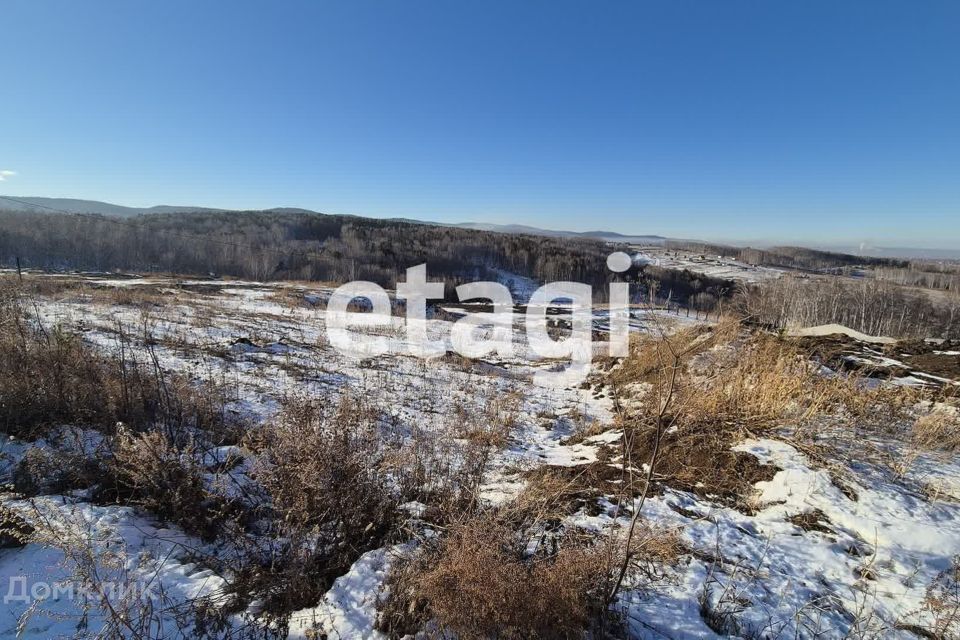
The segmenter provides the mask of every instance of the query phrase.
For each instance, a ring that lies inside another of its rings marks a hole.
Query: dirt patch
[[[206,296],[218,296],[222,294],[225,285],[213,283],[203,283],[193,282],[189,283],[183,282],[178,282],[174,285],[177,289]]]
[[[557,516],[567,516],[582,510],[591,515],[598,515],[604,511],[599,502],[600,498],[620,493],[622,472],[616,465],[606,462],[596,462],[587,464],[574,466],[543,465],[524,474],[527,483],[523,499],[543,505],[546,510],[555,511]]]
[[[882,346],[864,343],[843,335],[793,338],[792,342],[811,359],[837,371],[854,371],[864,376],[885,379],[909,375],[915,371],[960,382],[960,341],[947,341],[941,344],[933,344],[918,340],[904,341]],[[881,356],[898,361],[900,365],[880,361]]]
[[[834,472],[830,472],[829,475],[831,483],[836,488],[848,499],[856,503],[859,499],[859,494],[850,484]]]
[[[913,370],[948,379],[955,380],[960,380],[960,355],[950,355],[942,353],[926,353],[910,356],[904,358]]]
[[[735,434],[719,431],[711,433],[691,432],[676,432],[666,435],[661,443],[651,491],[662,494],[666,489],[685,491],[745,512],[753,512],[750,499],[754,495],[756,482],[771,480],[780,468],[763,464],[752,454],[731,450],[738,440]],[[542,466],[526,473],[527,492],[542,502],[548,502],[566,516],[582,509],[593,516],[604,511],[599,498],[622,495],[637,496],[644,491],[645,475],[637,470],[631,475],[625,474],[618,459],[573,466]],[[635,467],[649,463],[655,438],[653,429],[634,435],[632,460]]]
[[[758,482],[771,480],[780,468],[763,464],[754,456],[749,453],[731,450],[739,439],[737,434],[722,429],[712,430],[680,430],[666,435],[662,440],[656,464],[655,483],[661,490],[667,487],[689,492],[743,511],[753,511],[748,501],[755,491],[754,485]],[[655,430],[651,429],[635,435],[633,450],[633,460],[649,462],[656,439]],[[643,479],[634,477],[637,488],[642,490]]]
[[[829,525],[831,520],[818,508],[813,510],[796,514],[787,518],[787,521],[807,532],[811,531],[828,534],[834,534],[835,532]]]
[[[828,336],[806,337],[793,338],[792,342],[811,360],[826,366],[835,371],[854,372],[864,376],[883,379],[908,375],[910,370],[906,365],[900,366],[889,364],[871,363],[878,360],[877,345],[870,345],[860,342],[853,338],[841,335],[832,335]]]

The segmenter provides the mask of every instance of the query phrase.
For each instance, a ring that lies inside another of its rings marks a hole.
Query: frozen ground
[[[771,481],[758,483],[754,510],[747,514],[686,492],[672,491],[649,499],[643,510],[654,524],[675,529],[692,552],[655,581],[631,584],[620,605],[631,635],[640,638],[702,638],[724,633],[762,638],[917,637],[915,628],[931,624],[933,613],[924,609],[927,590],[960,552],[960,465],[955,457],[911,452],[912,464],[900,474],[866,457],[845,470],[843,491],[830,473],[785,440],[757,439],[742,442],[737,448],[778,469]],[[257,423],[270,418],[285,396],[301,392],[334,398],[348,391],[374,400],[400,428],[442,429],[442,418],[454,404],[479,413],[487,404],[508,396],[517,399],[519,419],[507,446],[492,464],[481,494],[490,502],[506,501],[524,486],[523,471],[543,464],[574,466],[596,462],[600,447],[618,440],[609,393],[601,387],[548,389],[530,384],[530,373],[556,364],[536,357],[526,346],[518,319],[513,358],[492,357],[467,364],[447,356],[427,363],[404,354],[404,336],[399,317],[384,331],[393,353],[359,362],[341,355],[329,345],[325,332],[325,301],[331,289],[296,283],[273,284],[141,278],[93,279],[84,288],[52,293],[37,302],[40,321],[76,330],[101,349],[117,349],[121,334],[139,342],[150,336],[162,368],[195,378],[229,383],[237,394],[231,409]],[[229,575],[219,576],[194,562],[192,550],[222,552],[127,507],[91,505],[80,495],[48,496],[31,504],[7,498],[8,506],[36,517],[45,513],[66,530],[63,540],[0,550],[0,592],[45,595],[38,583],[68,585],[76,579],[74,556],[78,545],[93,548],[93,565],[159,588],[171,612],[186,599],[204,595],[214,603]],[[372,628],[380,586],[398,546],[364,553],[318,604],[292,616],[290,637],[303,638],[319,629],[333,637],[380,637]],[[103,620],[78,597],[5,600],[0,617],[0,637],[50,638],[71,636],[79,627],[95,632]],[[601,501],[600,513],[573,515],[570,523],[600,532],[625,523],[609,502]],[[0,474],[7,474],[28,447],[54,444],[9,441],[0,450]],[[637,312],[632,325],[636,332],[688,320]],[[131,304],[99,294],[116,288],[150,294],[150,304]],[[439,340],[449,335],[449,320],[429,320],[429,331]],[[877,441],[873,450],[907,456],[895,441]],[[236,626],[248,625],[252,611],[234,618]],[[593,436],[567,443],[568,436],[589,431]],[[813,514],[806,527],[794,523],[804,514]],[[713,624],[705,622],[704,610],[712,611]],[[170,623],[171,636],[183,630]]]
[[[660,247],[640,247],[633,257],[635,263],[650,264],[665,268],[686,270],[716,278],[750,283],[779,278],[784,272],[776,268],[751,265],[726,256],[696,254],[691,252],[668,249]]]

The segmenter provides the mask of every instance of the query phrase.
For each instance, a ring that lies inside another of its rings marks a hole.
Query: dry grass
[[[960,412],[956,408],[941,404],[936,404],[931,411],[917,418],[913,424],[912,433],[914,443],[923,448],[928,449],[940,450],[954,453],[960,451]]]
[[[518,424],[522,398],[517,392],[497,394],[496,396],[488,399],[484,406],[483,413],[478,416],[459,408],[457,415],[458,419],[456,432],[458,436],[466,439],[478,445],[499,449],[506,445],[510,434]]]
[[[175,301],[175,295],[171,292],[160,291],[154,286],[94,286],[84,288],[85,293],[91,302],[114,306],[128,306],[143,309],[151,309],[160,308]]]
[[[399,563],[389,579],[390,597],[381,609],[380,627],[393,638],[422,629],[428,620],[440,627],[436,636],[449,631],[466,640],[486,638],[579,638],[598,619],[602,600],[606,561],[603,549],[584,545],[569,537],[557,538],[554,545],[531,555],[526,553],[527,541],[499,512],[484,512],[451,526],[444,538],[426,543],[411,558]]]
[[[623,476],[622,472],[604,461],[572,466],[559,466],[543,465],[525,473],[526,484],[522,493],[518,499],[533,505],[547,517],[557,518],[575,513],[581,509],[592,515],[596,515],[602,512],[597,500],[604,496],[616,494],[620,489],[620,482]]]
[[[354,398],[346,396],[333,409],[313,399],[296,398],[286,404],[280,420],[268,428],[266,447],[261,451],[257,477],[269,494],[284,523],[293,529],[308,529],[336,523],[335,527],[350,535],[351,544],[359,544],[362,538],[351,537],[370,527],[380,529],[389,522],[390,504],[386,497],[389,493],[381,466],[385,453],[378,430],[378,415]]]
[[[346,397],[337,405],[329,407],[314,399],[297,398],[289,400],[279,420],[265,428],[258,440],[248,443],[259,453],[255,476],[269,498],[271,534],[279,542],[267,549],[252,550],[233,587],[245,601],[260,597],[264,602],[265,614],[281,617],[295,610],[315,604],[337,576],[342,575],[362,552],[381,546],[392,529],[396,507],[396,496],[389,488],[383,466],[386,453],[378,432],[378,414],[353,398]]]
[[[209,540],[216,536],[220,525],[230,513],[229,504],[222,498],[205,489],[203,478],[204,471],[197,461],[199,454],[191,447],[179,448],[162,432],[133,434],[123,429],[115,439],[113,455],[107,464],[109,477],[99,491],[99,500],[118,500],[144,508],[163,520],[177,523],[187,531]]]
[[[0,503],[0,550],[11,548],[21,547],[27,544],[34,532],[34,528],[19,515]]]
[[[912,633],[915,637],[945,640],[960,637],[960,556],[955,556],[947,569],[937,575],[927,588],[924,600],[920,608],[911,612],[896,624],[896,628]],[[922,620],[922,623],[906,622],[908,620]]]
[[[105,470],[102,460],[91,456],[88,452],[63,448],[48,448],[32,447],[26,451],[13,472],[13,487],[17,493],[28,496],[56,494],[92,486],[104,477]]]
[[[137,431],[160,426],[171,435],[181,437],[186,429],[199,429],[222,439],[235,437],[234,426],[222,409],[228,398],[224,390],[210,383],[199,386],[162,371],[156,358],[149,335],[142,338],[143,346],[137,347],[132,336],[119,326],[115,334],[117,347],[113,354],[94,349],[78,335],[59,326],[47,328],[40,321],[38,309],[19,287],[0,288],[0,359],[5,365],[0,371],[0,430],[10,435],[31,439],[45,435],[51,427],[67,424],[95,429],[111,435],[119,422]]]
[[[0,373],[0,430],[12,435],[30,438],[41,435],[50,427],[61,423],[108,426],[138,409],[132,402],[123,404],[122,399],[114,394],[118,377],[103,359],[93,357],[89,349],[76,336],[55,328],[48,331],[34,327],[18,303],[8,299],[4,305],[0,327],[0,359],[4,364]]]
[[[749,511],[749,498],[757,481],[770,479],[777,468],[760,465],[751,454],[731,451],[733,446],[746,438],[789,431],[795,439],[814,438],[825,424],[850,424],[860,431],[888,429],[901,425],[921,396],[916,390],[865,385],[857,376],[823,377],[796,343],[763,333],[748,331],[729,321],[715,328],[700,327],[682,330],[672,335],[640,341],[622,367],[610,375],[614,392],[644,390],[644,395],[627,410],[621,399],[620,417],[628,443],[624,453],[631,468],[650,461],[659,442],[654,482],[714,498]],[[638,479],[626,484],[628,492],[636,494],[644,484]]]
[[[934,637],[941,638],[960,637],[960,557],[954,557],[950,567],[939,575],[927,589],[924,608],[932,618],[932,625],[928,630]]]

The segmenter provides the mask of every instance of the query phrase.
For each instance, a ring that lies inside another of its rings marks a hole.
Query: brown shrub
[[[13,486],[17,493],[31,496],[55,494],[89,487],[102,479],[104,472],[103,463],[99,460],[89,456],[87,452],[61,449],[30,447],[15,467],[13,474]]]
[[[561,540],[553,551],[526,555],[526,540],[498,514],[487,512],[454,525],[441,540],[428,543],[394,570],[389,580],[390,596],[381,608],[380,627],[394,637],[413,632],[430,621],[466,640],[485,638],[580,638],[599,616],[606,574],[606,559],[602,549],[585,546],[568,537]]]
[[[572,514],[583,508],[592,515],[597,515],[602,511],[597,501],[601,497],[618,493],[621,489],[622,471],[606,462],[594,462],[581,465],[569,466],[542,465],[524,474],[527,482],[518,500],[530,505],[545,517],[559,517]]]
[[[28,543],[32,534],[34,533],[34,528],[19,515],[4,505],[0,505],[0,550],[10,548],[22,547]]]
[[[276,424],[265,427],[257,446],[260,455],[255,475],[269,497],[273,512],[274,535],[284,542],[252,559],[254,564],[242,570],[237,587],[245,598],[263,597],[267,614],[279,616],[316,603],[337,576],[342,575],[361,554],[382,544],[392,527],[396,502],[382,468],[385,452],[378,429],[378,415],[351,397],[346,397],[334,408],[314,399],[297,398],[290,400]]]
[[[442,525],[458,518],[476,506],[476,497],[492,452],[497,446],[489,440],[481,438],[467,439],[452,437],[460,428],[456,427],[436,430],[414,427],[406,441],[388,451],[384,457],[382,469],[389,474],[403,501],[419,501],[428,507],[421,519]]]
[[[12,435],[28,438],[43,434],[49,427],[65,423],[81,425],[106,425],[116,421],[117,408],[105,391],[112,385],[107,384],[108,373],[101,360],[93,357],[78,338],[59,329],[36,333],[27,326],[4,325],[0,340],[0,360],[4,365],[0,371],[0,430]]]
[[[280,421],[268,428],[266,448],[261,453],[262,462],[257,471],[258,479],[268,492],[285,525],[293,529],[333,528],[329,533],[337,540],[348,539],[355,545],[366,537],[358,534],[387,526],[392,507],[385,477],[380,467],[385,451],[381,443],[376,414],[348,395],[332,412],[320,402],[310,399],[295,399],[286,404]]]
[[[733,323],[714,330],[695,328],[641,341],[620,370],[612,373],[613,387],[622,389],[636,382],[645,382],[648,389],[636,411],[622,413],[631,464],[649,463],[656,449],[656,479],[664,484],[718,499],[749,510],[747,499],[757,481],[770,479],[777,468],[761,465],[750,454],[730,450],[739,441],[791,426],[796,434],[814,433],[824,423],[852,423],[859,429],[889,428],[901,421],[919,396],[911,390],[871,387],[855,376],[823,377],[795,343],[766,333],[745,331]],[[643,490],[642,477],[625,484],[631,494]]]
[[[196,386],[179,377],[167,375],[160,368],[149,336],[144,336],[145,353],[135,350],[130,336],[119,326],[116,332],[118,347],[113,355],[94,349],[77,335],[59,326],[46,329],[19,287],[10,286],[0,290],[0,360],[4,365],[0,370],[0,430],[10,435],[30,439],[46,434],[50,427],[67,424],[94,428],[110,434],[120,421],[137,430],[144,430],[160,423],[171,437],[182,438],[186,429],[203,429],[213,438],[236,437],[231,422],[222,410],[228,396],[214,384]]]
[[[218,526],[229,513],[224,501],[206,490],[203,479],[203,469],[197,461],[197,453],[190,447],[180,449],[163,433],[155,431],[136,435],[124,430],[117,436],[112,457],[108,464],[109,474],[97,497],[101,501],[115,499],[142,507],[163,520],[177,523],[187,531],[211,540],[216,534]]]

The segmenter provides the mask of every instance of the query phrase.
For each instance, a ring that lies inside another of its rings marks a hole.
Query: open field
[[[654,246],[637,246],[632,249],[635,261],[644,264],[649,264],[659,267],[673,269],[684,269],[711,277],[743,283],[755,283],[780,277],[783,273],[782,269],[749,264],[729,256]]]
[[[486,585],[501,595],[523,584],[510,603],[495,606],[502,637],[574,637],[589,627],[595,637],[704,638],[956,637],[960,630],[960,461],[952,346],[895,349],[834,338],[791,340],[758,334],[727,321],[710,325],[658,311],[633,311],[634,354],[624,360],[599,359],[588,382],[569,389],[546,389],[530,383],[533,372],[559,364],[531,354],[518,321],[514,357],[470,360],[450,354],[427,362],[405,355],[402,317],[382,331],[395,352],[363,360],[348,359],[330,346],[325,329],[325,302],[332,288],[311,283],[145,277],[28,274],[23,285],[7,274],[4,291],[16,297],[20,331],[35,331],[38,345],[62,345],[75,335],[87,353],[123,373],[116,394],[158,398],[161,420],[119,424],[97,416],[32,425],[10,422],[0,453],[8,527],[0,557],[0,583],[8,597],[0,615],[0,635],[34,638],[68,637],[80,630],[92,637],[398,637],[402,635],[484,637]],[[429,321],[430,335],[447,340],[456,307]],[[525,599],[549,621],[520,609]],[[625,556],[621,587],[609,594]],[[602,334],[605,316],[599,312],[593,326]],[[145,584],[150,598],[134,598]]]

